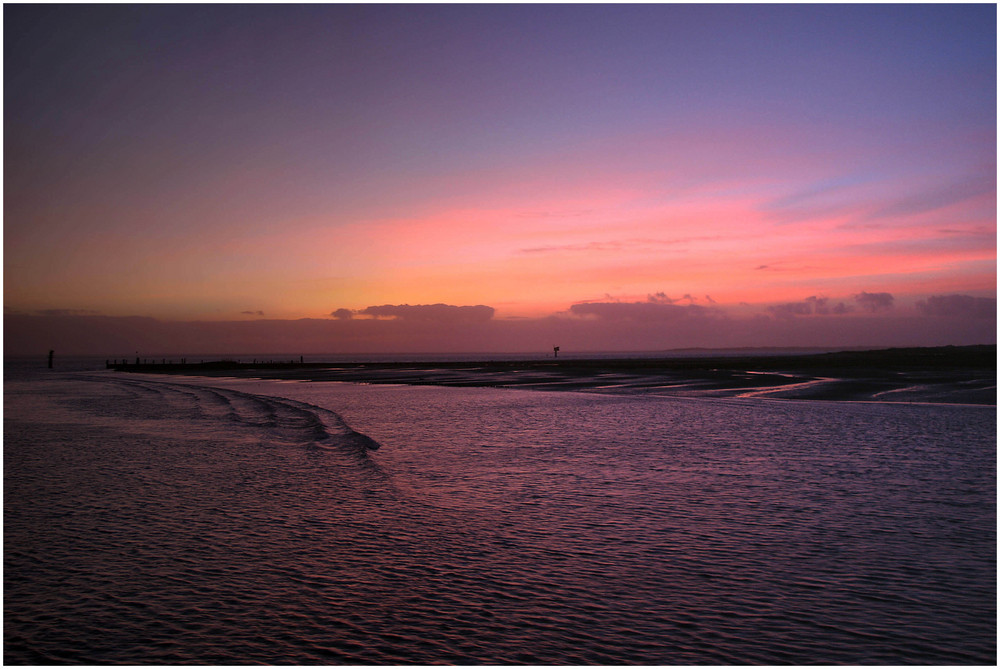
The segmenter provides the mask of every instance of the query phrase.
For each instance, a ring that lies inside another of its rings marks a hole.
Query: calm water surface
[[[4,658],[7,663],[481,663],[582,664],[879,663],[994,664],[996,659],[996,410],[990,407],[684,399],[522,391],[56,373],[9,377],[4,388]]]

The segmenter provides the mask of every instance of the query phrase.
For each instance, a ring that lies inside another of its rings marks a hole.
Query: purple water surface
[[[510,390],[182,379],[105,374],[56,374],[5,383],[4,444],[4,659],[7,664],[79,663],[528,664],[871,663],[993,664],[996,656],[996,407],[663,398]]]

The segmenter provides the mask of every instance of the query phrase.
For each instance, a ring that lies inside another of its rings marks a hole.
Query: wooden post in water
[[[53,368],[53,364],[54,350],[50,350],[48,356],[48,368],[51,369]]]

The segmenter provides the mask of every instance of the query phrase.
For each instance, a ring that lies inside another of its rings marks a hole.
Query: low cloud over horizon
[[[431,305],[392,305],[370,306],[357,312],[342,308],[330,313],[334,317],[340,319],[349,319],[355,315],[368,316],[376,318],[392,318],[413,321],[432,321],[458,323],[480,322],[489,320],[494,317],[495,310],[491,307],[482,305],[468,306],[458,306],[439,303]]]
[[[376,305],[357,310],[338,308],[325,319],[265,319],[255,311],[253,320],[169,321],[146,317],[107,316],[76,310],[49,309],[32,312],[5,311],[5,355],[38,353],[53,348],[65,354],[132,356],[138,351],[154,355],[206,353],[275,353],[324,354],[546,352],[558,344],[563,352],[665,350],[677,348],[798,347],[873,347],[987,344],[996,343],[996,299],[957,294],[933,295],[907,306],[898,306],[892,294],[863,292],[853,296],[853,304],[814,295],[797,302],[775,304],[750,314],[712,304],[697,304],[691,295],[673,300],[662,293],[652,294],[644,301],[605,300],[572,304],[566,311],[539,318],[496,318],[494,308],[486,305]]]
[[[590,302],[571,305],[569,313],[574,316],[595,318],[599,320],[611,322],[622,321],[653,322],[672,322],[681,319],[706,319],[720,315],[722,311],[694,304],[682,305],[674,304],[673,301],[657,300],[652,298],[644,302]]]
[[[966,295],[942,295],[938,296],[932,296],[925,300],[917,301],[916,309],[925,315],[949,318],[956,317],[979,319],[989,319],[995,321],[997,316],[997,300],[993,298],[979,298]]]

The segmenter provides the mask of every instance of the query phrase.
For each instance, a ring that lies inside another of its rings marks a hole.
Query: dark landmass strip
[[[511,387],[530,389],[652,394],[693,397],[755,397],[857,401],[925,402],[996,405],[996,345],[954,347],[906,348],[799,355],[768,355],[601,359],[553,359],[529,361],[322,363],[219,360],[207,362],[107,363],[110,369],[131,372],[187,374],[207,376],[251,376],[255,378],[472,387]]]

